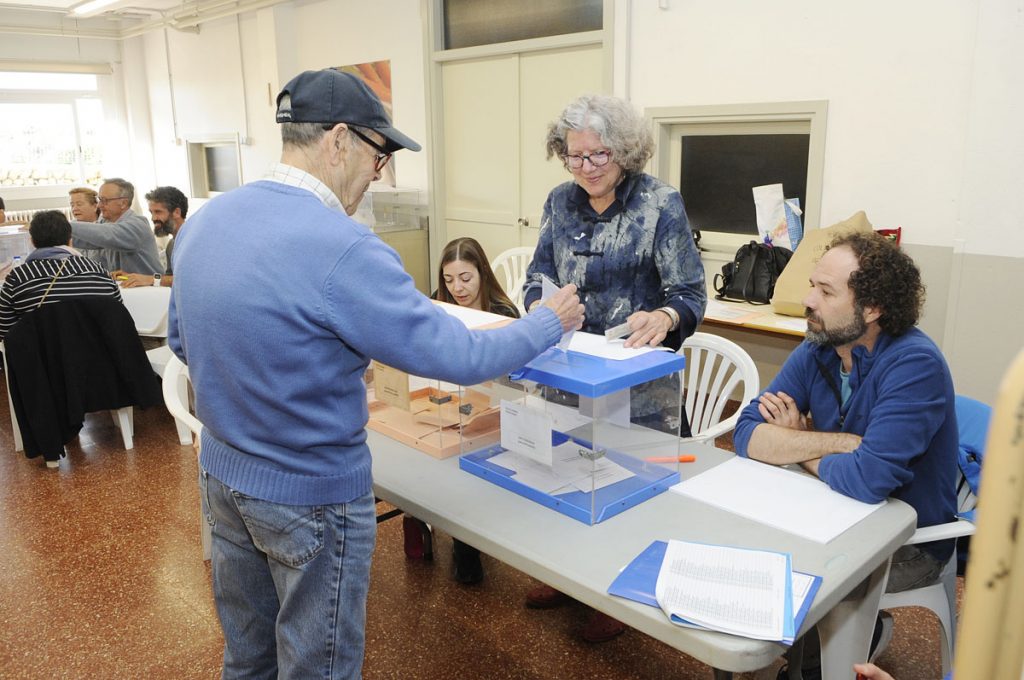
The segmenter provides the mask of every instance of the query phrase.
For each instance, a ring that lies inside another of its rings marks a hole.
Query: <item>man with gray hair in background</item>
[[[98,201],[101,214],[100,220],[95,223],[72,221],[73,244],[76,248],[96,251],[89,254],[100,261],[108,271],[124,271],[151,275],[162,273],[155,237],[146,219],[134,213],[131,209],[135,194],[134,186],[129,182],[120,178],[105,179],[98,192]]]

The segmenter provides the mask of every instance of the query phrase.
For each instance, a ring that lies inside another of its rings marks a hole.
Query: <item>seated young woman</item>
[[[438,273],[437,288],[432,297],[440,301],[515,318],[520,316],[519,311],[498,282],[481,245],[473,238],[463,237],[449,242],[442,252]],[[430,529],[426,523],[407,514],[403,517],[404,549],[409,559],[432,559],[432,538]],[[456,539],[453,543],[455,571],[455,579],[462,584],[477,584],[484,578],[479,550]]]

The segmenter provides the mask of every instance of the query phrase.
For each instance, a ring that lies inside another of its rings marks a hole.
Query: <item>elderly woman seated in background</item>
[[[100,215],[97,192],[91,188],[83,187],[75,187],[69,191],[69,202],[72,213],[76,221],[87,222],[96,222]]]

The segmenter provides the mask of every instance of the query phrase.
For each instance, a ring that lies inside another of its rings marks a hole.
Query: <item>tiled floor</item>
[[[126,452],[109,416],[92,414],[79,440],[69,445],[70,456],[57,472],[14,452],[6,409],[0,408],[0,613],[0,678],[109,678],[184,679],[218,677],[222,640],[211,601],[208,570],[200,555],[195,457],[191,447],[178,446],[171,417],[161,409],[136,414],[136,448]],[[590,646],[575,637],[587,614],[579,604],[548,612],[524,609],[522,597],[534,581],[485,555],[486,580],[478,586],[460,587],[451,580],[451,540],[436,535],[434,562],[407,562],[402,551],[401,522],[393,519],[380,526],[368,606],[365,678],[711,678],[711,669],[634,630],[604,645]],[[922,610],[898,610],[895,642],[880,660],[899,680],[939,678],[937,624]],[[776,666],[744,677],[774,679]]]

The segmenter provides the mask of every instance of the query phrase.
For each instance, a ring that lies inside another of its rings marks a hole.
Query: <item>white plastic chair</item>
[[[752,359],[742,347],[727,339],[698,331],[684,341],[678,352],[686,357],[683,386],[686,391],[684,408],[691,430],[691,438],[687,441],[707,442],[733,430],[738,420],[742,408],[757,396],[760,387],[758,371]],[[739,410],[722,420],[723,412],[739,383],[743,382],[743,392]]]
[[[956,550],[944,566],[936,583],[923,587],[897,593],[883,593],[878,609],[887,609],[910,606],[924,607],[935,614],[940,622],[942,675],[949,673],[954,650],[957,621],[956,603],[957,555]],[[965,519],[958,519],[951,522],[918,529],[904,545],[910,545],[969,536],[975,533],[975,525]],[[960,473],[958,481],[958,513],[962,514],[975,509],[978,501]],[[961,398],[958,397],[958,419],[970,417],[970,411],[961,407]],[[960,427],[962,434],[966,428]]]
[[[159,376],[163,376],[168,363],[174,355],[170,348],[166,344],[146,351],[147,357],[154,372]],[[180,445],[188,445],[192,443],[192,432],[187,424],[179,418],[175,418],[175,424]],[[183,402],[187,403],[187,395]]]
[[[172,353],[167,361],[163,376],[162,387],[165,404],[168,410],[177,421],[184,423],[197,438],[201,436],[203,425],[190,411],[188,407],[188,389],[190,381],[187,367]],[[211,560],[212,541],[211,530],[203,515],[200,502],[200,526],[203,560]]]
[[[532,260],[535,248],[531,247],[513,247],[499,254],[491,263],[491,267],[498,281],[503,287],[505,292],[522,314],[526,311],[523,306],[523,286],[525,282],[527,268]]]

